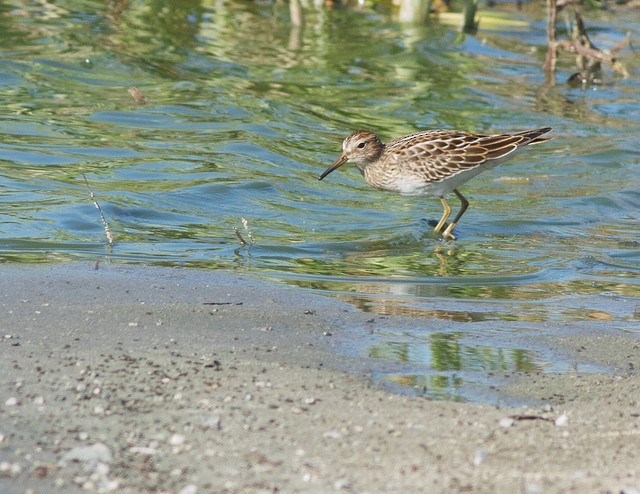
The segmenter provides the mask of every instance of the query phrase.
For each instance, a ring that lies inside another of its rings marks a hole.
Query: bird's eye
[[[357,147],[361,149],[365,147],[366,143],[364,142],[360,142]]]

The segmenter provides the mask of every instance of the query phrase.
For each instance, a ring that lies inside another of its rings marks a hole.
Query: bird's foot
[[[450,223],[447,227],[442,234],[443,238],[447,240],[454,240],[457,238],[452,233],[453,228],[456,226],[456,223]]]
[[[446,240],[455,240],[456,236],[452,232],[452,231],[456,224],[454,223],[450,224],[446,223],[442,225],[434,220],[428,220],[428,225],[434,228],[433,233],[436,235],[440,235]],[[437,227],[440,226],[440,228]]]

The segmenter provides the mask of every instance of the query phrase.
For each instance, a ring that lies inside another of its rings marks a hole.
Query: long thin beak
[[[319,178],[319,180],[321,180],[334,171],[343,165],[348,161],[348,158],[346,154],[342,153],[336,161],[323,172]]]

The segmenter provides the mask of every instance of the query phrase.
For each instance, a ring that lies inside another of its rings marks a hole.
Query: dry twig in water
[[[132,87],[128,89],[128,92],[132,97],[138,104],[145,104],[149,102],[149,101],[148,97],[141,92],[137,87]]]
[[[243,247],[248,244],[247,243],[240,232],[237,227],[234,226],[234,232],[236,236],[240,242],[242,247]]]
[[[248,244],[250,245],[254,245],[255,241],[252,233],[249,227],[248,222],[245,218],[241,218],[241,220],[243,227],[246,232],[249,239],[249,242],[246,241],[241,233],[237,227],[234,227],[234,232],[236,236],[240,242],[243,247]]]
[[[602,50],[593,45],[586,32],[583,20],[579,13],[575,11],[575,27],[572,34],[572,40],[556,40],[555,30],[558,8],[555,0],[547,0],[547,41],[548,45],[544,68],[549,74],[555,71],[556,63],[559,49],[576,54],[579,73],[573,75],[569,81],[578,78],[585,82],[593,82],[599,73],[603,62],[609,64],[614,71],[627,78],[629,74],[623,64],[616,59],[617,52],[630,45],[630,32],[626,35],[625,39],[609,50]]]
[[[90,196],[95,206],[99,212],[100,217],[102,223],[104,227],[109,246],[112,246],[114,242],[114,239],[104,215],[100,205],[95,198],[94,194],[88,183],[88,181],[84,173],[82,175],[88,190],[89,190]]]

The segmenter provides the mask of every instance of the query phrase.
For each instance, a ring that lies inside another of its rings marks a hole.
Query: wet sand
[[[388,393],[367,376],[376,363],[364,357],[345,359],[337,349],[349,335],[349,326],[361,325],[371,316],[335,299],[230,273],[191,270],[81,264],[50,266],[3,266],[0,292],[1,328],[0,447],[0,493],[161,492],[187,494],[216,492],[408,492],[639,493],[640,485],[640,336],[619,331],[581,331],[539,341],[577,360],[606,366],[615,372],[603,374],[554,374],[514,375],[504,383],[504,392],[536,405],[516,408],[437,401]]]

